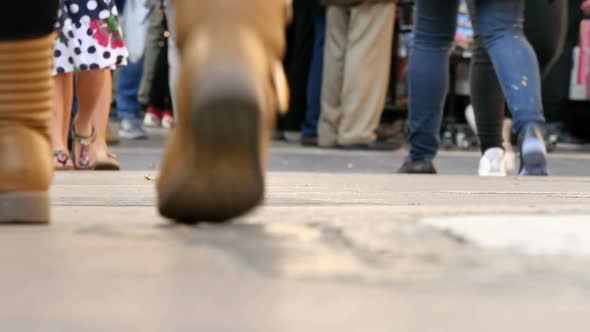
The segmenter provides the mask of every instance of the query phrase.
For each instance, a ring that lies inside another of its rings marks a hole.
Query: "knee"
[[[438,31],[424,31],[416,30],[414,38],[414,48],[418,50],[430,51],[439,52],[449,52],[453,44],[454,40],[454,35]]]
[[[492,47],[500,41],[511,40],[522,40],[526,39],[523,31],[523,27],[521,23],[495,22],[491,22],[488,24],[482,24],[480,35],[479,37],[481,45],[488,49]]]
[[[491,59],[485,47],[484,46],[480,36],[476,36],[475,39],[473,49],[472,65],[480,67],[493,67]]]

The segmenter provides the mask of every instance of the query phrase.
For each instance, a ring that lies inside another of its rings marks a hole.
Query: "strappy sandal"
[[[118,171],[121,169],[120,162],[117,156],[109,151],[107,151],[107,157],[103,159],[97,159],[93,169],[99,171]]]
[[[89,170],[93,169],[91,154],[91,147],[95,140],[95,131],[93,127],[92,131],[92,135],[88,136],[79,135],[76,130],[75,126],[73,126],[73,159],[74,167],[79,170]]]
[[[59,150],[54,152],[53,156],[55,159],[55,163],[54,167],[56,171],[66,171],[73,170],[74,168],[73,164],[71,162],[69,154],[61,150]]]

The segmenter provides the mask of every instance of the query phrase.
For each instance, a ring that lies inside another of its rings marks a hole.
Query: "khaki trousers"
[[[390,76],[391,56],[396,4],[388,3],[378,4],[364,4],[352,7],[344,6],[330,6],[327,10],[327,26],[324,59],[324,77],[322,89],[322,109],[318,127],[319,145],[323,147],[332,147],[336,145],[364,144],[373,142],[376,138],[375,131],[378,126],[383,110]]]
[[[177,82],[180,76],[180,55],[177,47],[176,38],[176,19],[173,5],[171,0],[164,0],[165,13],[170,33],[168,40],[168,53],[169,75],[169,79],[170,91],[173,107],[176,111],[177,107],[177,97],[176,93],[177,89]]]

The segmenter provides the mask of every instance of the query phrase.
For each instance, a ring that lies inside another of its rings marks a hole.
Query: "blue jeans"
[[[120,69],[116,94],[117,113],[119,118],[122,119],[138,118],[142,107],[138,99],[138,95],[143,73],[143,58],[135,63],[130,61],[127,66]]]
[[[307,86],[307,110],[305,119],[302,128],[302,136],[305,138],[317,138],[318,135],[317,131],[321,108],[321,93],[323,77],[323,70],[324,50],[326,27],[326,22],[325,11],[322,11],[315,20],[315,25],[314,29],[315,39]]]
[[[409,87],[410,103],[409,107],[410,155],[411,160],[433,159],[436,155],[440,144],[440,130],[445,99],[448,91],[449,75],[449,53],[453,43],[457,22],[458,0],[418,0],[416,7],[416,18],[414,44],[409,64]],[[545,124],[542,106],[539,67],[535,53],[524,36],[523,27],[524,0],[471,0],[469,4],[472,19],[477,36],[490,56],[514,121],[514,130],[518,132],[530,123]]]

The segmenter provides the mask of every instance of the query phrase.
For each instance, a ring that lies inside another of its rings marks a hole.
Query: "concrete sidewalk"
[[[490,179],[459,176],[402,176],[386,174],[306,172],[270,172],[267,204],[249,216],[225,226],[200,225],[195,227],[175,226],[158,216],[155,209],[154,170],[114,173],[59,173],[53,188],[53,225],[48,227],[2,227],[0,234],[0,330],[13,332],[30,331],[220,331],[376,331],[587,331],[590,312],[590,257],[555,253],[531,254],[516,247],[490,248],[452,226],[477,218],[487,218],[506,231],[520,217],[563,221],[563,228],[580,226],[567,220],[590,220],[590,178]]]

